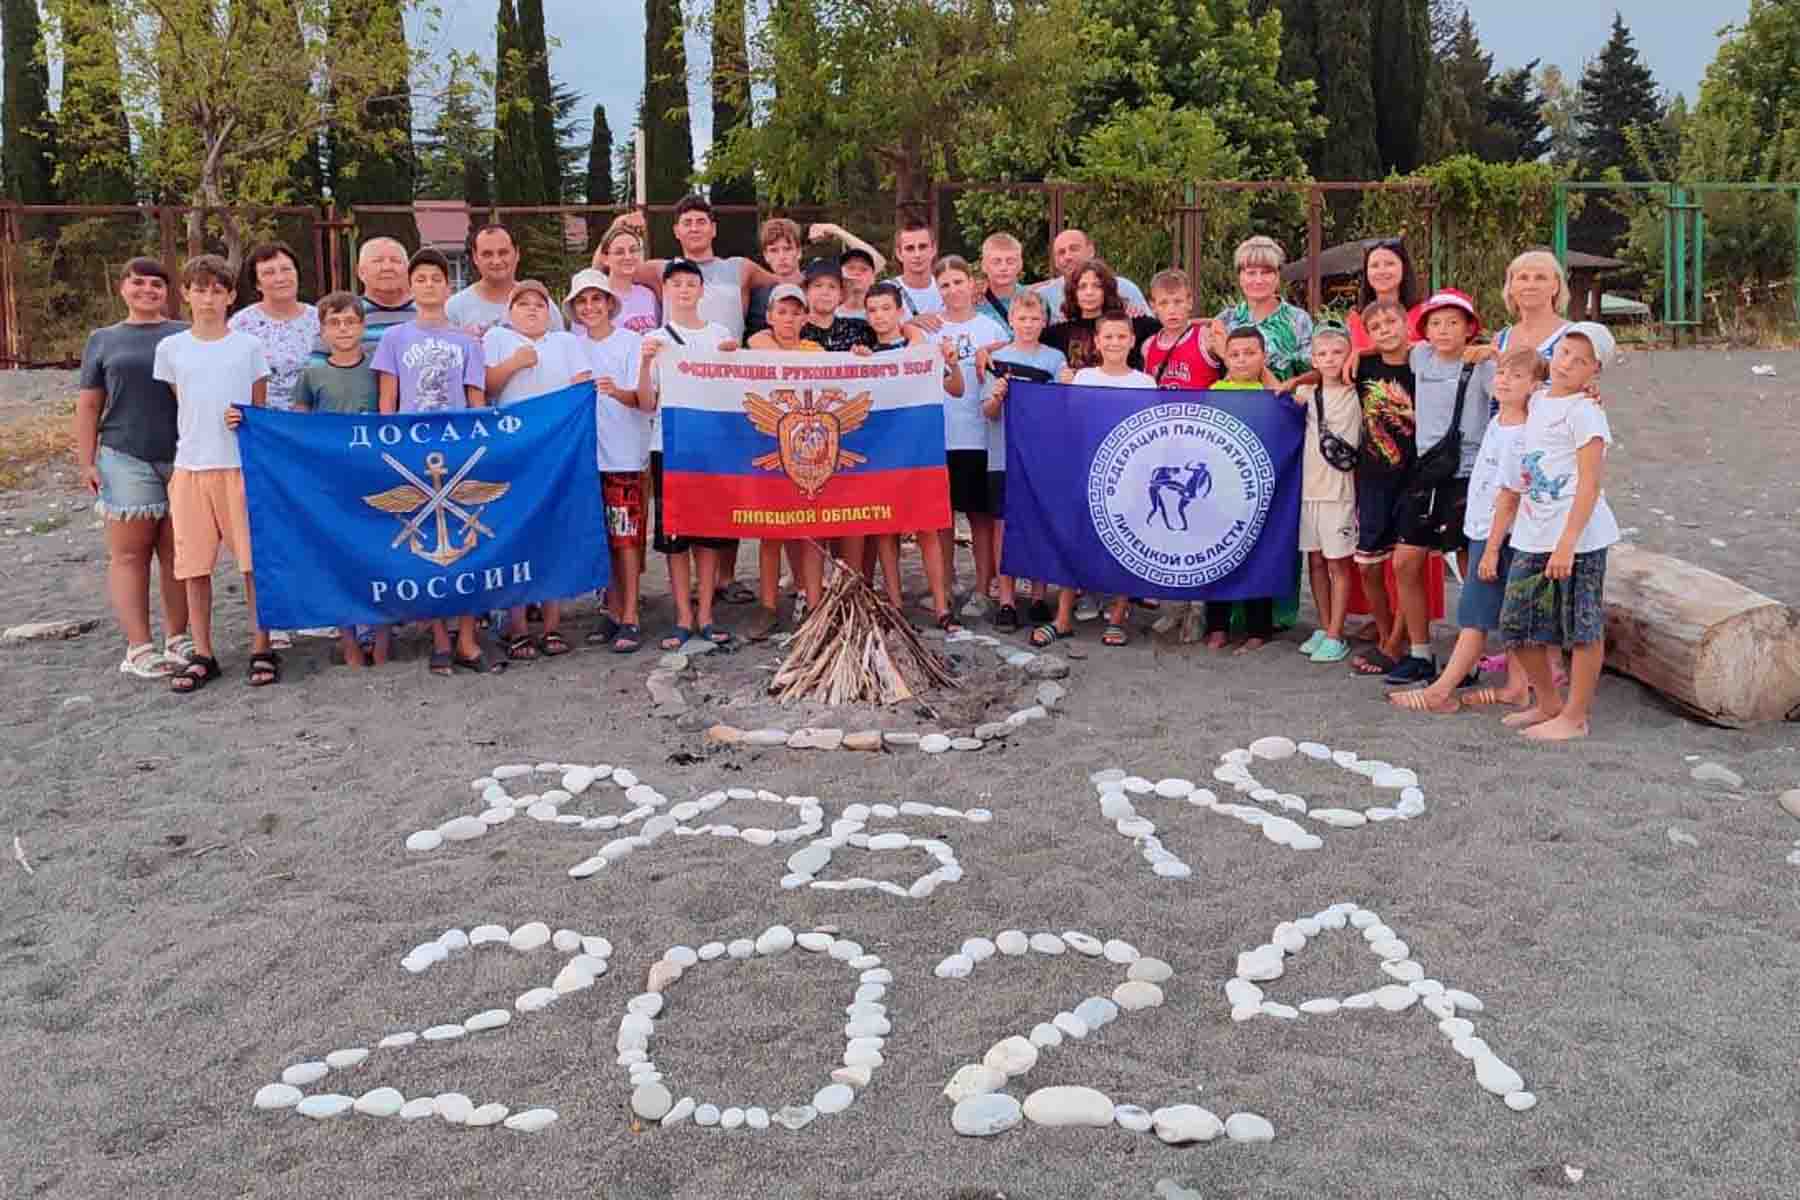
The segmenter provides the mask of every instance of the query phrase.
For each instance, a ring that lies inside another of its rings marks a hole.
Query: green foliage
[[[20,242],[16,280],[20,296],[30,301],[19,305],[22,356],[31,362],[77,361],[90,331],[124,317],[116,288],[117,270],[136,254],[156,254],[158,237],[154,223],[109,216],[79,219],[53,218],[28,224],[39,235]]]
[[[604,105],[596,103],[593,110],[591,125],[591,136],[587,162],[586,185],[583,199],[585,203],[599,205],[613,204],[615,200],[614,159],[613,140]]]
[[[0,12],[4,78],[3,108],[0,112],[0,131],[5,138],[0,150],[0,194],[24,203],[52,203],[56,200],[55,171],[57,148],[49,96],[48,72],[36,0],[5,0]]]
[[[1583,75],[1580,144],[1582,169],[1595,179],[1608,168],[1619,168],[1630,179],[1643,179],[1628,140],[1630,129],[1660,122],[1664,109],[1653,75],[1637,49],[1621,17],[1616,11],[1611,33],[1599,56],[1589,63]]]
[[[1373,56],[1369,66],[1375,94],[1377,143],[1383,167],[1388,171],[1408,172],[1420,164],[1423,154],[1421,131],[1431,59],[1429,0],[1371,0],[1370,35]],[[1345,0],[1325,0],[1330,3],[1345,3]]]
[[[688,120],[687,67],[680,0],[646,0],[645,85],[638,121],[645,134],[647,202],[672,203],[689,190],[693,173],[693,153]]]
[[[518,34],[526,82],[525,93],[530,101],[530,132],[535,143],[540,175],[537,203],[558,203],[563,200],[565,172],[563,142],[559,134],[558,98],[549,70],[549,46],[546,33],[543,0],[517,0]],[[572,107],[572,97],[564,107]]]
[[[136,199],[130,130],[121,95],[117,51],[104,0],[86,0],[100,9],[93,21],[78,23],[68,29],[56,49],[65,61],[79,65],[66,73],[57,119],[58,139],[64,153],[58,167],[58,188],[66,202],[85,204],[131,204]]]
[[[515,0],[499,0],[497,11],[494,87],[494,189],[496,201],[503,205],[540,204],[545,193],[545,175],[536,127],[527,51],[520,26]]]
[[[714,0],[711,29],[711,52],[713,77],[711,93],[711,126],[715,143],[727,136],[732,129],[747,123],[748,119],[741,82],[748,70],[747,29],[744,0]],[[754,203],[756,199],[754,179],[748,172],[733,176],[713,178],[709,197],[716,203]]]
[[[1538,60],[1534,59],[1522,66],[1505,71],[1489,81],[1486,93],[1487,128],[1476,146],[1478,155],[1489,162],[1536,161],[1552,147],[1544,109],[1544,97],[1537,91],[1536,78]]]
[[[411,58],[405,35],[405,15],[418,7],[412,0],[330,0],[328,18],[329,39],[309,48],[309,65],[320,65],[327,56],[336,64],[343,53],[343,68],[328,71],[328,105],[315,125],[326,130],[327,172],[334,199],[341,207],[356,203],[389,204],[408,202],[415,192],[416,158],[412,142]],[[408,246],[417,240],[410,223],[392,222],[380,232],[400,232]],[[304,4],[316,4],[316,0],[295,0]]]
[[[479,83],[465,67],[452,70],[430,127],[417,138],[418,166],[417,196],[422,199],[465,199],[474,206],[493,202],[489,165],[493,147],[493,129],[478,92]]]

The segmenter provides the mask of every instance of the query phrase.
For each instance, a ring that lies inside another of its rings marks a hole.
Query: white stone
[[[839,1067],[832,1070],[831,1075],[833,1082],[842,1083],[860,1089],[868,1086],[872,1078],[873,1066],[861,1064],[857,1065]]]
[[[665,1128],[674,1126],[694,1115],[697,1107],[695,1100],[690,1096],[684,1096],[674,1104],[667,1114],[660,1120],[660,1125]]]
[[[963,942],[960,951],[963,955],[975,962],[984,961],[991,958],[995,955],[997,948],[994,942],[984,937],[971,937]]]
[[[1039,953],[1053,956],[1060,955],[1065,952],[1066,945],[1063,939],[1052,933],[1041,932],[1030,935],[1029,944],[1030,949]]]
[[[1086,956],[1097,957],[1101,955],[1103,950],[1103,942],[1085,933],[1073,930],[1064,932],[1061,936],[1068,947]]]
[[[754,1130],[764,1130],[768,1128],[770,1123],[770,1116],[765,1108],[758,1106],[754,1106],[744,1109],[744,1122],[747,1127]]]
[[[405,841],[405,848],[410,851],[424,852],[434,850],[441,846],[444,840],[443,836],[435,830],[422,830],[409,835]]]
[[[1381,962],[1382,971],[1402,983],[1411,983],[1423,977],[1423,969],[1421,965],[1410,960],[1395,960]]]
[[[847,963],[863,954],[863,947],[857,942],[837,937],[832,943],[827,952],[832,959]]]
[[[833,1083],[819,1090],[812,1099],[812,1107],[822,1114],[833,1114],[847,1109],[854,1100],[855,1092],[851,1087],[840,1083]]]
[[[531,989],[521,995],[515,1000],[514,1007],[518,1012],[532,1012],[541,1010],[555,1000],[559,994],[552,988],[539,987]]]
[[[719,1125],[721,1114],[719,1108],[711,1103],[701,1103],[694,1109],[693,1120],[697,1125],[705,1127],[712,1127]]]
[[[923,752],[929,754],[941,754],[951,750],[951,738],[941,733],[930,733],[921,737],[917,747]]]
[[[1335,998],[1315,998],[1303,1002],[1298,1006],[1300,1012],[1310,1015],[1330,1015],[1339,1011],[1341,1007],[1340,1001]]]
[[[437,1109],[435,1097],[418,1097],[409,1100],[403,1105],[398,1114],[400,1121],[412,1121],[437,1115]]]
[[[1298,749],[1297,744],[1292,739],[1282,736],[1267,736],[1254,740],[1248,748],[1253,756],[1267,760],[1278,760],[1292,757]]]
[[[492,924],[486,924],[477,926],[468,933],[469,943],[472,947],[495,942],[504,942],[508,940],[509,934],[505,927]]]
[[[1452,1043],[1452,1049],[1458,1054],[1466,1059],[1473,1061],[1485,1056],[1491,1056],[1491,1050],[1486,1042],[1479,1037],[1471,1035],[1454,1039]]]
[[[1069,1012],[1060,1012],[1053,1017],[1052,1026],[1067,1036],[1079,1040],[1085,1038],[1089,1032],[1089,1027],[1081,1018]]]
[[[552,935],[548,926],[541,922],[531,922],[517,928],[509,936],[508,941],[511,948],[521,951],[533,951],[549,943]]]
[[[951,1125],[958,1135],[977,1137],[991,1136],[1015,1127],[1021,1122],[1023,1111],[1020,1102],[1012,1096],[1001,1093],[984,1093],[957,1101],[951,1113]]]
[[[1128,965],[1137,961],[1141,956],[1136,947],[1120,939],[1115,938],[1105,941],[1103,948],[1103,954],[1107,961],[1121,965]]]
[[[292,1107],[300,1102],[304,1095],[297,1087],[284,1083],[275,1083],[262,1086],[255,1094],[252,1105],[258,1109],[279,1109]]]
[[[659,1120],[669,1112],[673,1105],[674,1100],[668,1088],[659,1082],[648,1082],[640,1085],[631,1093],[630,1104],[633,1112],[639,1117],[646,1120]]]
[[[719,1128],[726,1130],[734,1129],[744,1125],[746,1118],[746,1113],[742,1107],[733,1106],[723,1109],[720,1115]]]
[[[510,1111],[508,1106],[498,1103],[488,1103],[473,1109],[468,1118],[466,1124],[471,1127],[486,1127],[498,1124],[506,1118]]]
[[[1409,988],[1398,984],[1382,986],[1373,993],[1375,1003],[1385,1011],[1394,1012],[1403,1011],[1416,1003],[1419,997]]]
[[[1164,999],[1162,989],[1155,984],[1143,981],[1126,981],[1113,990],[1112,999],[1121,1010],[1134,1011],[1161,1006]]]
[[[1137,1105],[1121,1104],[1115,1106],[1114,1120],[1120,1127],[1132,1132],[1146,1132],[1152,1128],[1153,1119],[1149,1111]]]
[[[1253,950],[1238,953],[1235,974],[1240,978],[1255,982],[1265,982],[1280,978],[1284,971],[1284,953],[1276,946],[1266,945]]]
[[[965,978],[971,974],[975,964],[965,955],[959,953],[948,956],[937,964],[933,973],[939,979],[956,979]]]
[[[784,925],[775,925],[770,927],[756,938],[755,947],[759,954],[771,955],[780,953],[794,946],[795,938],[793,931]]]
[[[1229,1002],[1234,1006],[1260,1006],[1264,999],[1263,990],[1255,984],[1243,979],[1235,977],[1226,981],[1224,991]]]
[[[463,1022],[464,1028],[470,1032],[478,1032],[500,1027],[510,1023],[511,1013],[504,1009],[497,1008],[483,1011],[470,1017]]]
[[[1508,1108],[1516,1112],[1528,1111],[1537,1104],[1537,1098],[1532,1092],[1524,1090],[1517,1090],[1504,1095],[1504,1102]]]
[[[1272,1123],[1260,1115],[1247,1112],[1232,1113],[1224,1122],[1224,1132],[1231,1141],[1246,1142],[1268,1142],[1273,1140],[1275,1133]]]
[[[1388,767],[1375,774],[1371,780],[1372,785],[1377,788],[1398,790],[1417,786],[1418,780],[1416,773],[1408,768]]]
[[[1298,743],[1297,748],[1299,753],[1315,760],[1330,760],[1332,753],[1329,747],[1317,742],[1307,741]]]
[[[751,957],[755,952],[755,944],[751,939],[745,938],[734,939],[727,944],[727,957],[734,959],[745,959]]]
[[[1264,1014],[1275,1018],[1291,1020],[1299,1018],[1299,1010],[1289,1005],[1273,1001],[1265,1000],[1260,1007],[1260,1011]]]
[[[323,1062],[313,1061],[291,1065],[282,1072],[281,1081],[285,1084],[297,1087],[305,1087],[321,1079],[328,1073],[330,1068]]]
[[[1447,1037],[1454,1040],[1473,1036],[1474,1027],[1473,1023],[1463,1018],[1453,1017],[1442,1019],[1438,1022],[1438,1030]]]
[[[1447,988],[1443,993],[1444,997],[1452,1003],[1459,1010],[1475,1012],[1482,1012],[1485,1006],[1477,997],[1465,991],[1453,988]]]
[[[317,1094],[306,1097],[295,1106],[295,1111],[302,1115],[318,1119],[326,1119],[338,1117],[351,1110],[354,1103],[352,1096],[337,1094]]]
[[[1329,826],[1340,828],[1355,828],[1367,824],[1367,818],[1361,813],[1353,810],[1341,808],[1315,808],[1307,814],[1311,818]]]
[[[513,1114],[507,1117],[502,1124],[507,1128],[518,1132],[529,1133],[538,1132],[547,1127],[558,1119],[558,1115],[554,1109],[540,1107]]]
[[[1105,1127],[1112,1125],[1115,1106],[1108,1096],[1091,1087],[1061,1085],[1038,1089],[1027,1097],[1022,1107],[1023,1115],[1035,1124],[1054,1127],[1067,1126]]]
[[[445,1041],[458,1039],[464,1036],[467,1032],[463,1025],[459,1024],[446,1024],[430,1027],[423,1031],[422,1036],[426,1041]]]
[[[1033,1044],[1041,1049],[1061,1045],[1063,1040],[1063,1033],[1054,1025],[1043,1021],[1034,1026],[1029,1035],[1029,1039]]]
[[[1168,1144],[1212,1141],[1224,1131],[1224,1125],[1214,1113],[1198,1105],[1180,1104],[1157,1109],[1152,1114],[1153,1127],[1158,1138]]]
[[[1474,1060],[1477,1082],[1486,1090],[1494,1094],[1503,1096],[1523,1090],[1524,1081],[1517,1071],[1491,1054],[1478,1055]]]
[[[1004,1074],[1008,1078],[1026,1073],[1036,1065],[1039,1056],[1037,1047],[1024,1037],[1014,1035],[994,1044],[984,1057],[983,1065]]]
[[[1150,956],[1142,956],[1132,962],[1127,972],[1127,978],[1131,980],[1139,980],[1160,984],[1173,976],[1173,968],[1163,960]]]
[[[1739,774],[1719,764],[1711,762],[1703,762],[1692,769],[1690,774],[1695,781],[1705,783],[1717,783],[1728,789],[1737,789],[1743,787],[1743,779]]]
[[[459,1092],[439,1093],[435,1098],[437,1115],[448,1123],[461,1125],[466,1123],[475,1108],[468,1096]]]
[[[467,816],[458,816],[437,827],[436,832],[446,840],[455,841],[471,840],[483,836],[490,827],[477,817]]]
[[[1074,1008],[1074,1014],[1091,1029],[1098,1029],[1118,1018],[1119,1006],[1104,997],[1088,997],[1081,1002]]]

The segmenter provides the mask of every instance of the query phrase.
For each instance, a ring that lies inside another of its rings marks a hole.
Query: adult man
[[[360,301],[364,317],[361,347],[365,355],[372,357],[383,336],[390,327],[411,321],[418,315],[411,296],[407,273],[410,254],[396,239],[384,236],[373,238],[360,245],[357,263],[357,276],[362,286]],[[310,356],[309,365],[325,363],[329,351],[321,341]]]
[[[1093,242],[1083,230],[1071,227],[1056,235],[1052,243],[1052,255],[1055,277],[1034,286],[1046,300],[1049,322],[1053,324],[1065,320],[1063,309],[1068,273],[1098,255]],[[1121,275],[1117,277],[1120,295],[1130,315],[1148,315],[1150,310],[1143,293],[1135,283]]]
[[[674,231],[683,258],[699,266],[704,285],[698,312],[703,320],[725,327],[734,340],[742,340],[751,290],[761,287],[772,287],[781,280],[754,261],[743,257],[720,258],[713,252],[717,229],[710,201],[696,193],[683,197],[675,207]],[[667,259],[644,261],[633,278],[640,283],[659,286]]]
[[[479,274],[477,281],[453,295],[445,309],[450,322],[479,339],[489,328],[505,324],[510,297],[518,281],[519,254],[513,237],[503,225],[490,224],[475,232],[470,253]],[[563,316],[553,304],[550,309],[550,330],[559,332],[565,328]]]
[[[932,267],[936,257],[935,235],[930,223],[914,215],[904,219],[896,235],[895,246],[896,256],[902,268],[901,274],[890,280],[902,289],[910,315],[919,316],[941,312],[943,303],[932,274]]]

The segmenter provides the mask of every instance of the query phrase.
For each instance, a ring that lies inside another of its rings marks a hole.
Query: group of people
[[[1305,561],[1320,625],[1299,647],[1308,658],[1402,685],[1393,702],[1427,713],[1486,703],[1516,706],[1508,721],[1543,739],[1584,734],[1600,667],[1605,549],[1618,535],[1600,488],[1608,429],[1593,383],[1615,347],[1604,326],[1563,320],[1569,288],[1554,255],[1528,250],[1510,264],[1503,289],[1510,323],[1488,340],[1474,302],[1455,289],[1424,295],[1403,241],[1367,243],[1358,298],[1343,322],[1315,320],[1281,297],[1282,247],[1267,236],[1246,239],[1233,256],[1240,295],[1210,318],[1200,316],[1186,275],[1164,270],[1143,290],[1115,273],[1080,229],[1055,235],[1053,279],[1024,284],[1020,241],[1003,231],[984,239],[978,265],[939,252],[929,224],[905,220],[894,239],[895,275],[879,251],[837,226],[768,219],[760,230],[761,261],[716,255],[713,210],[696,194],[675,206],[676,258],[650,259],[641,215],[615,221],[566,289],[519,277],[518,245],[502,225],[478,229],[470,245],[479,280],[452,295],[452,267],[441,253],[377,237],[359,248],[361,290],[300,302],[298,257],[280,242],[255,248],[241,274],[258,299],[239,308],[239,274],[214,255],[191,258],[178,281],[190,323],[165,319],[172,281],[154,259],[127,263],[118,286],[128,317],[93,334],[84,353],[76,425],[82,475],[107,519],[110,595],[128,645],[119,670],[191,693],[220,675],[211,630],[211,577],[221,546],[233,554],[255,614],[249,523],[235,436],[239,405],[347,413],[428,412],[508,404],[587,380],[595,382],[599,486],[613,567],[600,622],[586,640],[627,654],[644,644],[638,582],[648,548],[665,556],[676,614],[661,647],[733,640],[714,604],[756,603],[741,635],[762,640],[779,628],[784,554],[802,604],[818,604],[825,563],[810,540],[762,541],[755,590],[738,581],[738,542],[671,535],[663,528],[661,400],[674,362],[689,354],[739,350],[880,354],[926,343],[940,348],[949,505],[971,528],[975,580],[966,605],[956,609],[953,530],[917,530],[932,619],[948,631],[979,619],[1048,647],[1104,609],[1103,643],[1126,645],[1131,597],[1087,597],[1058,581],[1016,581],[1000,573],[1006,470],[1004,413],[1013,379],[1104,387],[1262,390],[1307,412],[1298,561]],[[432,624],[432,672],[480,671],[570,651],[555,601],[499,615],[504,660],[484,659],[476,612]],[[1291,595],[1163,614],[1217,649],[1259,650],[1296,616]],[[1427,572],[1432,554],[1456,555],[1463,565],[1456,650],[1440,672],[1430,645]],[[902,604],[898,535],[844,539],[832,549]],[[254,628],[248,682],[261,687],[280,680],[282,633]],[[1353,655],[1343,627],[1358,582],[1376,621],[1377,642]],[[389,630],[342,628],[347,663],[385,662]],[[152,640],[148,584],[152,557],[160,564],[165,642]],[[805,242],[837,240],[841,254],[802,262]],[[1504,688],[1476,687],[1482,670],[1506,671]],[[1563,648],[1572,655],[1567,699],[1558,676]],[[1506,657],[1482,657],[1497,632]]]

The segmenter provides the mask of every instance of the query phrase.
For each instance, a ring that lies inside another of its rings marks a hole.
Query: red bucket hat
[[[1414,341],[1424,341],[1426,321],[1433,311],[1446,308],[1453,308],[1465,314],[1471,324],[1471,337],[1478,336],[1482,331],[1482,326],[1472,298],[1460,290],[1445,288],[1434,293],[1416,310],[1411,327],[1411,335]]]

